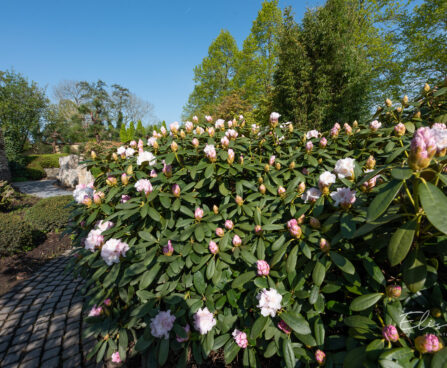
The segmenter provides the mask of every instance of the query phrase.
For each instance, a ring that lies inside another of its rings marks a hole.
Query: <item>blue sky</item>
[[[89,0],[30,1],[16,0],[3,0],[1,4],[0,39],[0,70],[13,69],[47,88],[48,95],[52,96],[52,88],[62,80],[83,80],[94,81],[100,78],[108,84],[118,83],[128,88],[142,98],[151,102],[155,108],[155,115],[168,123],[180,119],[182,108],[193,88],[193,68],[206,56],[209,45],[222,29],[228,29],[241,47],[262,4],[262,0],[186,1],[148,0],[144,1],[128,0],[117,1]],[[292,6],[297,20],[301,20],[306,8],[321,4],[322,0],[279,0],[280,7]]]

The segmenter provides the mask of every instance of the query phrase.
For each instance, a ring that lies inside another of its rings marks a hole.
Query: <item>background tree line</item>
[[[210,114],[227,119],[233,118],[236,114],[243,113],[250,119],[265,121],[272,110],[279,111],[285,119],[304,126],[319,128],[328,127],[336,121],[349,122],[366,118],[376,106],[386,98],[399,99],[405,94],[414,95],[422,82],[434,83],[447,76],[447,2],[443,0],[426,0],[415,5],[414,1],[388,0],[329,0],[322,6],[307,10],[301,22],[296,22],[291,7],[281,11],[276,0],[264,2],[240,51],[231,33],[223,29],[209,47],[208,54],[194,70],[195,87],[184,108],[183,117],[187,121],[192,115]]]
[[[127,88],[117,84],[108,85],[101,80],[95,82],[79,81],[64,81],[54,88],[54,103],[47,97],[45,89],[41,88],[34,81],[29,81],[22,75],[13,71],[0,71],[0,133],[4,136],[6,153],[9,161],[20,162],[21,154],[30,144],[52,146],[53,152],[60,143],[66,145],[94,140],[98,142],[102,140],[117,140],[145,136],[155,123],[152,104],[138,97]]]

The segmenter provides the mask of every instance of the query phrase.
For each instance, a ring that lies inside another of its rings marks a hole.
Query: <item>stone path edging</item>
[[[72,192],[63,188],[56,186],[57,180],[42,180],[38,181],[34,181],[16,182],[12,183],[13,186],[23,193],[36,196],[42,198],[67,195],[72,195]]]

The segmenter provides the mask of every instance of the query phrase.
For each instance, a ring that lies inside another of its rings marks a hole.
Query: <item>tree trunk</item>
[[[0,130],[0,180],[12,181],[11,180],[11,174],[9,169],[9,165],[7,160],[6,155],[4,148],[4,144],[3,133],[1,129]]]

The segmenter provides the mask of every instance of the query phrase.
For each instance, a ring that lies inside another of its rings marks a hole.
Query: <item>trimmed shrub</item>
[[[42,232],[47,233],[55,230],[62,229],[67,225],[70,214],[70,208],[66,206],[72,201],[72,196],[62,196],[58,197],[43,198],[25,212],[25,219],[32,227]]]
[[[86,279],[89,331],[99,339],[92,353],[99,362],[103,357],[124,360],[137,353],[145,356],[145,366],[184,366],[189,355],[199,364],[214,351],[221,349],[227,365],[236,359],[245,367],[267,366],[266,358],[288,368],[326,364],[330,366],[441,366],[446,359],[439,327],[446,325],[447,275],[446,261],[447,222],[446,169],[447,129],[442,124],[446,111],[447,84],[435,91],[427,87],[411,106],[406,99],[395,105],[389,100],[369,122],[337,125],[327,132],[300,131],[290,123],[279,123],[279,114],[271,113],[270,124],[249,126],[242,118],[228,122],[209,118],[180,127],[173,122],[170,135],[164,128],[147,142],[140,142],[143,153],[126,146],[100,154],[87,165],[96,170],[95,189],[79,186],[74,193],[78,206],[73,213],[73,231],[78,249],[72,263],[75,272]]]
[[[31,225],[18,214],[14,212],[9,213],[0,213],[0,256],[7,256],[27,250],[33,249],[33,240],[36,236]]]

